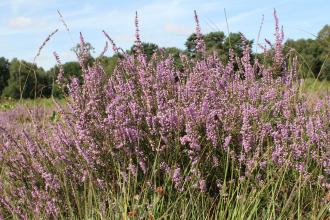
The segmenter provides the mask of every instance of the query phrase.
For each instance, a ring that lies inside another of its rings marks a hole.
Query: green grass
[[[2,111],[9,110],[14,108],[18,105],[22,105],[28,107],[42,107],[51,109],[55,108],[54,100],[50,98],[46,98],[30,99],[25,99],[17,100],[8,98],[6,99],[0,99],[0,111]],[[65,104],[65,99],[56,99],[56,103],[57,102],[61,104]]]
[[[327,80],[321,81],[311,78],[306,78],[308,79],[304,79],[302,85],[302,91],[306,93],[315,93],[319,95],[323,95],[328,94],[330,93],[330,81],[325,81]]]

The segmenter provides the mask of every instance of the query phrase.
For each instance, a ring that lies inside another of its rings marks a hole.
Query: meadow
[[[251,57],[251,49],[243,34],[240,38],[245,48],[240,58],[231,49],[226,63],[214,53],[207,53],[196,12],[196,57],[180,54],[180,65],[174,62],[174,58],[160,49],[150,59],[144,55],[136,16],[136,39],[133,54],[122,51],[105,31],[104,34],[113,50],[121,56],[112,75],[107,74],[97,58],[93,64],[87,64],[89,54],[85,48],[85,38],[81,35],[79,61],[83,75],[82,82],[75,78],[65,80],[60,58],[55,52],[55,58],[58,62],[57,84],[67,95],[64,99],[4,100],[0,101],[0,219],[229,219],[330,219],[330,109],[329,82],[300,78],[298,60],[294,53],[285,53],[283,47],[284,38],[275,12],[275,43],[269,43],[261,59]],[[107,45],[100,57],[107,51]]]

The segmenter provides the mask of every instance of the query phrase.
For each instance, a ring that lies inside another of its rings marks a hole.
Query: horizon
[[[40,46],[50,33],[58,28],[59,30],[44,47],[36,61],[37,65],[47,70],[57,64],[52,52],[57,51],[63,63],[76,60],[75,55],[71,50],[79,41],[79,32],[82,32],[86,41],[91,43],[95,49],[95,55],[99,54],[103,49],[106,40],[102,33],[104,29],[114,40],[116,44],[124,49],[128,49],[134,44],[134,21],[135,11],[138,12],[141,37],[142,41],[156,44],[162,47],[175,47],[183,49],[186,39],[195,31],[195,24],[192,11],[196,10],[199,16],[202,31],[204,34],[214,31],[223,31],[227,36],[228,32],[224,8],[228,19],[229,32],[241,32],[249,39],[256,41],[263,14],[264,20],[259,42],[263,43],[265,38],[272,40],[274,31],[273,9],[275,8],[279,17],[280,25],[284,26],[285,39],[313,38],[322,27],[330,22],[325,16],[318,15],[325,14],[330,3],[319,0],[302,4],[297,0],[284,0],[269,4],[270,1],[259,1],[255,0],[248,2],[242,0],[231,2],[226,0],[222,1],[209,0],[205,1],[194,0],[190,1],[185,0],[157,1],[126,1],[126,4],[117,0],[108,1],[102,0],[95,3],[90,0],[84,0],[79,2],[59,0],[44,1],[40,0],[3,0],[0,4],[0,9],[4,12],[0,16],[0,55],[10,60],[16,58],[32,62]],[[61,21],[57,9],[62,15],[70,30],[69,34]],[[114,55],[110,49],[106,56]]]

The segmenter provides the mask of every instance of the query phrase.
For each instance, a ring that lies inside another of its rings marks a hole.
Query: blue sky
[[[330,24],[330,19],[328,15],[330,8],[330,0],[279,0],[275,1],[263,0],[158,0],[151,1],[139,0],[14,0],[0,0],[0,56],[4,56],[10,59],[16,57],[32,62],[40,46],[49,33],[59,27],[59,32],[50,40],[37,60],[37,64],[47,69],[56,64],[52,52],[57,51],[63,62],[75,59],[75,54],[69,50],[79,41],[79,32],[82,32],[86,40],[94,46],[97,54],[102,51],[105,41],[102,30],[106,30],[119,46],[125,49],[129,48],[134,40],[134,15],[137,10],[139,14],[142,41],[156,43],[161,46],[175,46],[184,49],[184,43],[187,38],[194,30],[193,10],[197,9],[200,19],[201,26],[204,33],[212,31],[222,31],[227,32],[224,10],[225,7],[227,14],[230,32],[242,31],[250,39],[256,39],[262,16],[265,16],[264,23],[260,39],[268,38],[272,40],[274,27],[273,8],[277,10],[281,24],[284,28],[286,38],[314,38],[311,34],[315,34],[326,24]],[[57,10],[61,12],[70,30],[70,34],[66,31],[60,20]]]

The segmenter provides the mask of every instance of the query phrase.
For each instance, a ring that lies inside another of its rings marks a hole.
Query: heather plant
[[[203,218],[235,219],[274,218],[321,218],[329,216],[329,197],[330,153],[329,149],[330,133],[330,98],[326,96],[310,105],[305,97],[300,94],[300,83],[297,73],[297,59],[289,53],[284,55],[282,45],[284,37],[275,12],[275,43],[266,42],[272,47],[271,53],[265,48],[265,57],[270,56],[271,63],[256,59],[251,60],[250,44],[242,34],[243,55],[239,57],[230,49],[227,63],[222,62],[216,53],[210,54],[206,52],[197,14],[195,12],[196,30],[196,54],[193,58],[180,54],[180,68],[176,67],[173,56],[160,49],[149,59],[143,50],[136,16],[136,39],[133,53],[126,53],[116,45],[106,32],[104,33],[115,52],[120,54],[117,66],[111,75],[106,74],[98,58],[92,65],[87,65],[89,54],[82,34],[78,57],[84,82],[76,78],[66,81],[59,57],[54,53],[59,65],[58,83],[68,94],[66,107],[58,105],[59,119],[52,123],[46,123],[41,130],[38,126],[29,130],[24,129],[14,136],[1,127],[0,167],[0,202],[2,215],[28,219],[36,216],[48,218],[122,218],[132,217],[149,218],[180,218],[184,219]]]

